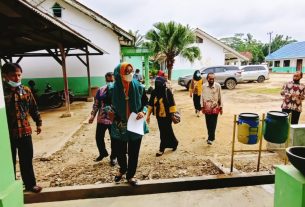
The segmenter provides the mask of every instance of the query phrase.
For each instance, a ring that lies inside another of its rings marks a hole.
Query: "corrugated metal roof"
[[[297,42],[286,45],[272,53],[265,58],[268,61],[283,59],[300,58],[304,58],[305,56],[305,41],[301,42]]]
[[[62,22],[53,17],[48,14],[43,12],[37,8],[35,7],[25,0],[18,0],[19,2],[41,16],[42,17],[55,25],[68,32],[71,33],[76,36],[81,40],[85,42],[92,48],[103,53],[108,54],[110,54],[98,46],[94,44],[88,39],[83,36],[68,26]]]

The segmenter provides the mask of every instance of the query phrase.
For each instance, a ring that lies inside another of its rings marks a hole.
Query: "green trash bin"
[[[280,144],[285,143],[288,137],[289,123],[288,114],[284,112],[278,111],[268,111],[266,117],[263,131],[265,140],[272,143]]]

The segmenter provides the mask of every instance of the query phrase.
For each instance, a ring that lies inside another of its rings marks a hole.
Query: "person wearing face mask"
[[[302,111],[302,101],[304,100],[305,96],[305,85],[301,83],[300,82],[303,76],[302,72],[299,71],[293,74],[293,80],[284,84],[281,91],[281,96],[283,97],[283,101],[281,107],[283,112],[290,113],[291,113],[291,124],[298,124],[300,115]]]
[[[120,169],[114,180],[117,184],[121,181],[123,176],[126,174],[126,178],[128,183],[133,186],[138,184],[135,175],[138,163],[139,152],[141,143],[142,135],[131,132],[127,130],[127,122],[131,113],[136,113],[137,115],[136,120],[143,119],[147,111],[147,106],[148,99],[145,92],[145,88],[135,79],[133,77],[133,68],[131,64],[127,63],[121,63],[114,70],[115,81],[112,93],[113,112],[110,112],[113,122],[111,129],[111,136],[115,143],[117,151],[117,158]],[[145,133],[147,132],[145,122],[143,128]],[[125,155],[128,154],[128,157]]]
[[[4,77],[3,89],[4,93],[8,126],[10,138],[12,157],[15,175],[16,175],[16,157],[18,152],[19,163],[21,175],[26,191],[30,191],[38,194],[42,189],[41,187],[36,185],[36,180],[33,167],[33,158],[32,129],[30,125],[29,117],[30,115],[36,124],[36,130],[37,134],[41,133],[42,120],[33,95],[29,88],[21,84],[22,74],[22,68],[16,63],[5,63],[2,68],[1,71]]]
[[[207,144],[212,145],[212,144],[215,139],[215,134],[217,123],[218,114],[222,115],[223,111],[223,104],[221,96],[221,87],[219,83],[215,82],[215,74],[213,73],[208,73],[207,77],[207,81],[204,83],[202,87],[201,100],[202,113],[205,114],[205,118],[208,134]]]
[[[156,116],[160,133],[160,143],[159,152],[155,153],[157,157],[162,156],[166,148],[170,148],[174,151],[176,150],[178,145],[178,141],[175,136],[172,126],[172,121],[171,116],[177,111],[173,95],[170,89],[166,88],[166,79],[163,77],[157,77],[155,81],[155,88],[152,92],[149,100],[148,107],[148,112],[146,120],[148,124],[150,121],[150,116],[152,113]]]
[[[106,130],[108,129],[109,135],[111,135],[111,127],[112,121],[107,113],[112,110],[111,96],[110,91],[112,89],[113,85],[114,78],[112,72],[108,72],[105,76],[106,83],[107,84],[99,88],[94,98],[94,102],[91,113],[91,116],[89,120],[89,124],[92,124],[97,114],[97,121],[96,134],[95,139],[96,137],[96,142],[99,153],[99,156],[94,160],[97,162],[101,161],[104,158],[108,156],[108,152],[107,152],[104,139]],[[116,162],[116,156],[114,143],[111,139],[111,145],[110,164],[111,166],[115,166]]]
[[[200,102],[202,90],[203,81],[201,75],[200,71],[198,70],[196,70],[193,75],[193,78],[190,85],[189,90],[190,97],[193,97],[193,102],[195,110],[195,114],[197,115],[198,118],[200,116],[201,106]]]

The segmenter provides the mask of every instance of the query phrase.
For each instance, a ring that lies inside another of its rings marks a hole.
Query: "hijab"
[[[159,98],[163,97],[163,98],[165,97],[166,87],[166,79],[163,77],[157,77],[155,80],[155,92],[157,97]]]
[[[133,112],[138,113],[141,108],[141,98],[143,93],[142,89],[143,90],[138,81],[134,79],[130,82],[125,81],[123,77],[128,66],[132,66],[131,64],[127,63],[121,63],[114,69],[114,73],[115,81],[113,88],[112,103],[116,114],[122,121],[127,122],[128,119],[131,112]]]
[[[201,74],[199,70],[196,70],[193,75],[193,80],[198,81],[202,79]]]

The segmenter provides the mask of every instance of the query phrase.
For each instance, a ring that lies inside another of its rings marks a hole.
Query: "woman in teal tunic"
[[[117,157],[120,168],[119,173],[115,177],[115,182],[117,183],[121,181],[123,175],[126,173],[126,178],[129,184],[133,185],[137,185],[137,181],[134,177],[136,170],[138,162],[138,157],[141,143],[142,135],[131,132],[127,130],[127,122],[130,115],[133,112],[137,114],[137,119],[144,118],[147,110],[146,106],[148,101],[145,91],[144,87],[140,85],[138,81],[133,78],[133,68],[131,64],[127,63],[121,63],[116,67],[114,71],[115,81],[113,88],[112,94],[112,100],[114,112],[114,120],[112,126],[111,134],[112,140],[115,141]],[[128,160],[126,155],[126,154],[128,154]]]

